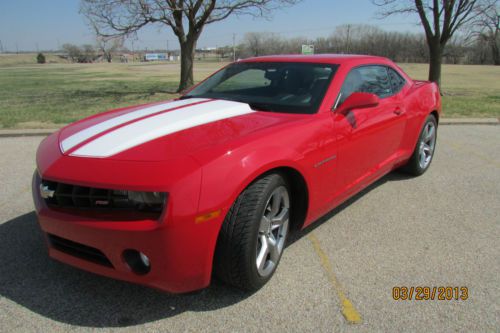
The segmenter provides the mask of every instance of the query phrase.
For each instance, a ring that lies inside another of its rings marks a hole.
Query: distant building
[[[146,53],[143,58],[144,61],[179,61],[180,57],[175,51],[174,52],[164,53]]]
[[[144,60],[147,61],[168,61],[169,59],[167,54],[165,53],[146,53],[144,56]]]

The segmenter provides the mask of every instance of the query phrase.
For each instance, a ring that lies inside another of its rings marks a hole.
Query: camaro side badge
[[[50,189],[47,185],[40,184],[40,194],[43,199],[53,198],[55,191]]]

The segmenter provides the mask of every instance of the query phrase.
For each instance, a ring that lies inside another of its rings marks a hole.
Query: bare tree
[[[78,62],[83,63],[90,63],[94,62],[97,58],[97,54],[95,49],[93,45],[89,44],[83,44],[81,48],[81,56]]]
[[[89,44],[85,44],[80,47],[72,44],[62,44],[62,48],[66,55],[72,62],[85,63],[91,63],[96,60],[97,57],[96,52],[93,46]]]
[[[81,57],[82,53],[81,49],[77,46],[72,44],[67,43],[62,45],[62,49],[65,54],[66,52],[67,58],[68,58],[73,62],[78,62]]]
[[[244,47],[246,51],[246,55],[251,56],[258,56],[274,54],[296,53],[300,50],[300,46],[295,48],[294,47],[290,48],[288,44],[294,43],[294,40],[288,40],[287,43],[278,35],[274,33],[270,32],[250,32],[245,34],[243,41]]]
[[[314,44],[316,53],[344,53],[348,51],[355,54],[367,54],[387,57],[397,62],[426,63],[429,59],[429,48],[424,33],[414,33],[390,31],[386,31],[374,26],[355,24],[351,24],[349,28],[349,39],[347,39],[347,25],[342,25],[337,27],[329,37],[322,37],[311,39],[304,37],[288,38],[272,33],[247,33],[238,47],[238,57],[244,58],[259,55],[282,54],[296,54],[301,52],[301,46],[305,44]],[[442,63],[463,64],[493,64],[490,47],[481,34],[474,38],[463,33],[457,33],[448,42],[442,56]]]
[[[425,32],[427,44],[429,49],[429,80],[435,82],[440,86],[442,60],[445,48],[447,43],[460,28],[469,23],[474,18],[473,14],[477,6],[478,0],[371,0],[377,5],[385,7],[381,14],[385,17],[396,14],[418,13],[420,20]]]
[[[102,52],[103,56],[109,64],[110,62],[111,64],[113,55],[116,51],[122,48],[124,44],[124,36],[114,37],[104,37],[98,35],[96,38],[97,47],[100,52]]]
[[[494,65],[500,65],[500,0],[481,0],[475,11],[475,18],[472,22],[472,35],[480,42],[485,42],[489,45]]]
[[[244,38],[244,42],[246,45],[252,56],[256,56],[263,55],[264,51],[263,45],[263,41],[265,38],[265,33],[257,32],[250,32],[245,34]]]
[[[181,76],[178,90],[181,91],[193,84],[193,65],[196,45],[205,25],[224,20],[231,15],[239,15],[266,16],[272,10],[281,6],[295,4],[301,0],[126,0],[81,0],[81,12],[86,16],[90,23],[100,36],[108,37],[115,36],[126,36],[135,33],[146,25],[157,24],[170,27],[179,40],[181,52]]]

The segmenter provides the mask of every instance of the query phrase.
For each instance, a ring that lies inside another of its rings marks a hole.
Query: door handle
[[[400,115],[404,113],[402,109],[398,107],[399,108],[397,108],[393,111],[394,113],[395,114],[399,116]]]

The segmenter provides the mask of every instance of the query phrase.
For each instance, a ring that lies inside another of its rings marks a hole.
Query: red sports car
[[[228,284],[247,290],[257,290],[270,279],[278,266],[290,231],[302,229],[353,195],[392,170],[402,168],[415,175],[424,174],[432,161],[441,106],[439,88],[433,83],[412,80],[390,60],[374,56],[318,55],[314,56],[277,56],[254,58],[233,63],[217,72],[176,100],[124,108],[98,114],[67,126],[43,140],[37,152],[37,168],[33,181],[33,195],[40,225],[46,237],[50,256],[65,263],[102,275],[146,285],[170,292],[187,292],[208,286],[213,273]]]

